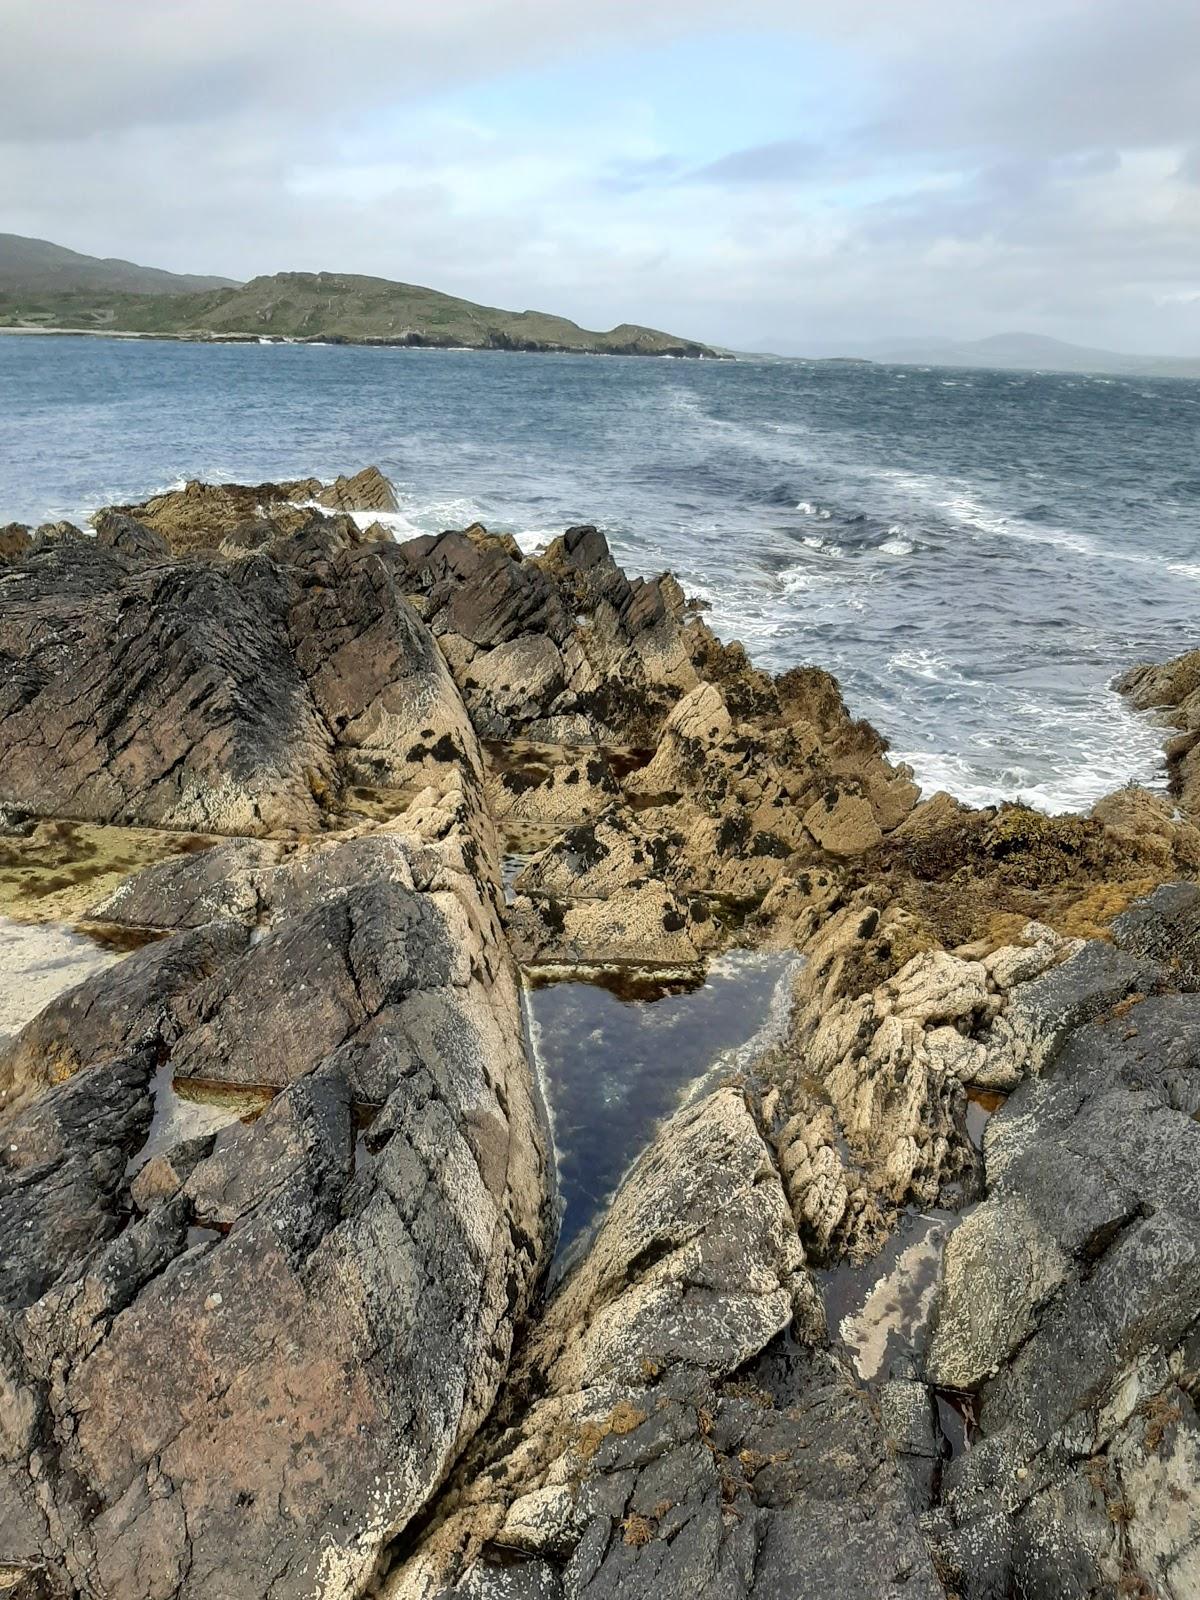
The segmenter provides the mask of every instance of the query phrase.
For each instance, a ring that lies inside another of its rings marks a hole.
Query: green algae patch
[[[356,784],[348,787],[341,795],[339,809],[342,815],[334,826],[354,826],[366,821],[378,823],[388,822],[405,813],[411,804],[415,790]]]
[[[42,821],[26,836],[0,837],[0,915],[25,923],[72,923],[84,918],[89,908],[109,895],[124,878],[172,855],[194,852],[218,842],[207,836],[154,829],[129,828],[53,819]]]

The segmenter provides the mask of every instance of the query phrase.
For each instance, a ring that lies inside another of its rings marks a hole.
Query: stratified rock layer
[[[385,561],[371,548],[349,546],[319,529],[273,546],[273,554],[216,562],[179,561],[88,543],[36,551],[0,580],[0,801],[35,814],[239,834],[318,828],[347,781],[371,782],[409,789],[478,783],[480,766],[473,733],[441,657],[401,595]]]

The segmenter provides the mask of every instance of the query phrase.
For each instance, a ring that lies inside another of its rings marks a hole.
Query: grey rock
[[[823,1320],[779,1182],[743,1095],[727,1088],[675,1115],[628,1176],[586,1256],[549,1301],[508,1383],[491,1430],[464,1459],[421,1540],[398,1553],[382,1593],[390,1600],[427,1600],[433,1596],[588,1596],[780,1600],[824,1592],[857,1599],[942,1596],[897,1467],[868,1402],[824,1343]]]
[[[1200,989],[1200,886],[1192,883],[1176,883],[1162,886],[1117,918],[1113,925],[1113,940],[1120,948],[1159,963],[1167,970],[1172,987],[1189,990]]]
[[[1190,1468],[1198,1442],[1195,1406],[1178,1388],[1200,1316],[1200,997],[1190,994],[1145,998],[1066,1034],[1044,1076],[1024,1082],[990,1122],[985,1147],[989,1198],[948,1241],[930,1369],[933,1378],[979,1386],[982,1444],[953,1464],[944,1493],[945,1520],[936,1532],[944,1572],[965,1600],[1005,1593],[1072,1596],[1146,1592],[1177,1600],[1194,1594],[1200,1535],[1200,1492]],[[1107,949],[1083,964],[1093,1008],[1101,1003],[1106,973],[1127,988],[1141,982],[1130,957]],[[1059,1021],[1068,1009],[1077,957],[1057,972],[1067,987],[1051,991]]]
[[[466,871],[459,840],[407,839],[389,831],[373,852],[364,838],[318,847],[312,871],[303,851],[275,869],[261,938],[225,922],[183,932],[135,954],[102,985],[67,996],[16,1040],[32,1099],[0,1116],[3,1314],[0,1318],[0,1564],[50,1594],[175,1596],[179,1600],[280,1600],[360,1594],[384,1546],[420,1511],[492,1406],[518,1325],[542,1271],[549,1221],[547,1138],[523,1045],[516,980],[495,913],[491,885]],[[230,1094],[247,1079],[278,1091],[195,1142],[153,1155],[153,1129],[177,1094]],[[181,905],[196,905],[211,879],[196,856],[197,886],[175,885]]]

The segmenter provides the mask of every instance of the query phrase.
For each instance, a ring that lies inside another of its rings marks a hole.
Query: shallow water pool
[[[526,995],[530,1034],[551,1114],[557,1155],[561,1212],[559,1263],[563,1263],[620,1182],[623,1173],[651,1138],[659,1122],[673,1112],[698,1080],[747,1066],[785,1019],[795,956],[734,951],[715,960],[701,983],[662,985],[568,981],[530,988]]]

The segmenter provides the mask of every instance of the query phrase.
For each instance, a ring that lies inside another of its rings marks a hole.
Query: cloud
[[[724,185],[768,184],[795,181],[813,171],[823,154],[819,146],[805,140],[789,139],[775,141],[735,151],[687,173],[680,181]]]
[[[1200,351],[1200,166],[1194,116],[1200,100],[1200,7],[1187,0],[1015,0],[982,9],[954,0],[739,0],[442,0],[435,6],[408,0],[191,0],[5,0],[0,59],[0,227],[172,268],[244,276],[291,267],[354,270],[422,281],[495,304],[541,305],[594,325],[645,320],[724,343],[850,341],[912,331],[975,337],[1015,325],[1094,343]]]

